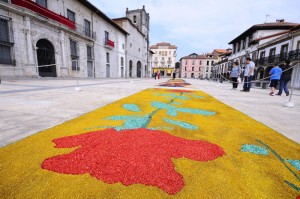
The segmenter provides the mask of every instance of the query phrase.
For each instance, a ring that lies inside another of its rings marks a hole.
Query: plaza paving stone
[[[0,145],[1,147],[20,140],[30,135],[72,119],[103,106],[148,88],[159,87],[159,83],[169,80],[164,78],[159,80],[149,79],[80,79],[78,82],[74,79],[68,79],[40,78],[38,79],[28,79],[2,80],[2,84],[0,84]],[[238,110],[282,134],[295,142],[300,143],[300,90],[295,90],[291,100],[296,104],[293,108],[288,108],[283,106],[284,102],[288,101],[289,97],[285,96],[268,96],[269,89],[253,88],[250,93],[239,92],[240,84],[238,90],[231,90],[231,84],[227,83],[221,83],[204,80],[186,79],[187,82],[192,84],[188,89],[201,90],[211,95],[222,102]],[[74,90],[79,86],[81,91]]]

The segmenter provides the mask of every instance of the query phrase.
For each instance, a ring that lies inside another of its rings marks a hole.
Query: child
[[[282,73],[282,69],[276,64],[271,70],[269,74],[271,75],[270,79],[271,81],[271,85],[270,83],[271,90],[270,95],[273,96],[274,96],[275,89],[280,79]]]

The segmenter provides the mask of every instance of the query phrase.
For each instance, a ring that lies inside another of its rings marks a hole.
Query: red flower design
[[[125,185],[137,184],[138,183],[146,185],[155,186],[165,191],[170,194],[174,194],[180,191],[184,187],[183,177],[175,171],[171,158],[187,158],[199,161],[208,161],[219,157],[225,154],[222,148],[217,145],[204,141],[194,141],[176,137],[168,134],[162,131],[139,128],[141,129],[123,130],[118,132],[114,129],[110,129],[73,136],[61,138],[53,140],[57,148],[64,148],[79,147],[69,154],[65,154],[49,158],[44,161],[41,166],[44,169],[65,174],[82,174],[87,173],[106,183],[113,183],[120,182]]]

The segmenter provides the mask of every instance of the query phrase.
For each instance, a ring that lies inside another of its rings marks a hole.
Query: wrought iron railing
[[[283,61],[288,60],[292,61],[299,60],[300,58],[300,49],[296,49],[298,50],[291,51],[288,53],[283,53],[270,56],[266,57],[258,58],[260,59],[255,60],[256,65],[258,66],[262,66],[275,64],[279,64]]]
[[[93,39],[96,40],[96,32],[94,32],[88,28],[85,27],[76,23],[75,26],[75,31],[80,34],[82,35]]]

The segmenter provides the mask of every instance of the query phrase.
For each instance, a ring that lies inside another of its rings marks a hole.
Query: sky
[[[159,42],[167,42],[177,46],[177,61],[182,57],[194,53],[200,54],[212,52],[215,49],[226,49],[231,47],[228,43],[238,36],[253,25],[268,22],[274,22],[278,19],[285,19],[286,22],[300,23],[300,0],[88,0],[110,18],[116,18],[125,17],[127,7],[130,10],[140,9],[145,5],[146,12],[150,14],[150,46]]]

